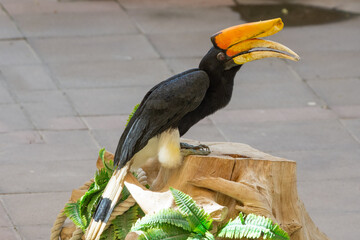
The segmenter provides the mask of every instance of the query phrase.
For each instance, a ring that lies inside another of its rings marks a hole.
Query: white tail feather
[[[122,168],[114,172],[107,185],[102,196],[103,198],[107,198],[111,200],[111,203],[109,211],[106,214],[104,221],[100,221],[96,222],[93,218],[91,221],[88,227],[85,235],[85,239],[88,240],[98,240],[100,237],[105,228],[107,221],[109,218],[115,206],[118,201],[122,191],[124,183],[124,180],[129,168],[130,164],[130,162],[129,162]]]

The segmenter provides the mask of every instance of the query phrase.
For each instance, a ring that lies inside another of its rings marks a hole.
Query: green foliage
[[[158,239],[165,240],[187,240],[191,233],[181,228],[173,227],[164,227],[162,228],[153,228],[149,229],[141,235],[138,239],[141,240],[160,240]]]
[[[128,117],[127,122],[125,126],[127,126],[133,116],[138,108],[140,104],[138,104],[134,106],[133,110],[129,116]]]
[[[103,233],[100,238],[100,240],[118,240],[118,239],[115,232],[114,225],[110,225]]]
[[[176,189],[170,188],[176,203],[179,207],[179,211],[168,209],[160,211],[152,215],[148,215],[143,218],[138,220],[131,230],[143,233],[139,239],[175,239],[198,240],[215,240],[215,237],[235,239],[260,239],[289,240],[289,235],[270,219],[252,214],[245,216],[241,213],[236,219],[231,220],[218,230],[215,236],[209,231],[212,229],[212,220],[208,213],[196,205],[192,198],[184,193]]]
[[[209,214],[206,213],[203,209],[199,208],[191,197],[180,191],[172,188],[169,189],[172,193],[175,200],[175,202],[178,206],[182,214],[186,215],[186,217],[191,227],[195,233],[205,234],[208,230],[211,230],[212,226],[212,220]]]
[[[264,216],[259,216],[252,214],[247,215],[246,217],[240,212],[239,216],[233,220],[231,220],[223,227],[218,231],[217,236],[222,237],[233,239],[240,239],[244,238],[251,239],[258,239],[261,237],[264,239],[285,240],[289,240],[290,239],[287,233],[283,230],[277,224],[273,223],[271,219],[263,217]]]
[[[179,211],[171,209],[162,210],[155,214],[146,216],[136,222],[131,231],[139,231],[143,233],[140,239],[202,239],[215,240],[215,237],[210,232],[212,225],[212,220],[209,215],[202,209],[198,207],[191,197],[176,189],[170,188],[176,203],[179,207]]]
[[[64,211],[65,215],[71,220],[75,223],[74,224],[81,228],[84,232],[86,230],[87,224],[86,219],[83,218],[80,213],[79,204],[77,203],[69,203],[65,205]]]
[[[189,232],[191,231],[191,229],[189,223],[180,212],[172,209],[164,209],[153,215],[147,215],[144,217],[138,220],[135,225],[131,230],[134,231],[145,231],[152,228],[161,228],[169,225],[181,228]]]
[[[105,168],[108,174],[108,175],[112,176],[114,170],[114,166],[113,161],[109,161],[109,163],[106,162],[104,156],[106,151],[105,148],[102,148],[99,152],[99,157],[100,157]]]
[[[129,232],[133,224],[137,221],[139,217],[144,216],[144,215],[138,205],[136,205],[132,207],[122,215],[117,216],[112,222],[109,228],[102,234],[100,239],[103,240],[123,240]]]

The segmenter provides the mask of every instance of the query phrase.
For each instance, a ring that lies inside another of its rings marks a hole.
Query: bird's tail
[[[124,182],[125,177],[128,171],[130,165],[128,162],[123,168],[114,171],[113,175],[110,179],[102,195],[102,198],[98,206],[88,227],[85,236],[85,240],[98,240],[104,230],[108,220],[120,196],[120,194],[123,188]]]

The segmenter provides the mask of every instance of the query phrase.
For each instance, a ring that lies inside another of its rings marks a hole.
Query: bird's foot
[[[207,145],[201,144],[196,146],[181,142],[180,144],[181,150],[182,155],[185,157],[191,155],[207,155],[211,153],[210,149]]]

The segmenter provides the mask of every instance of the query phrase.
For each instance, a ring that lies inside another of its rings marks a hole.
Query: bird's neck
[[[202,102],[195,110],[191,112],[184,116],[179,125],[179,130],[181,135],[185,134],[192,126],[204,118],[212,114],[218,110],[226,106],[230,102],[233,90],[234,80],[235,75],[238,69],[235,71],[227,71],[220,76],[213,75],[210,73],[208,73],[210,81],[210,85]]]

